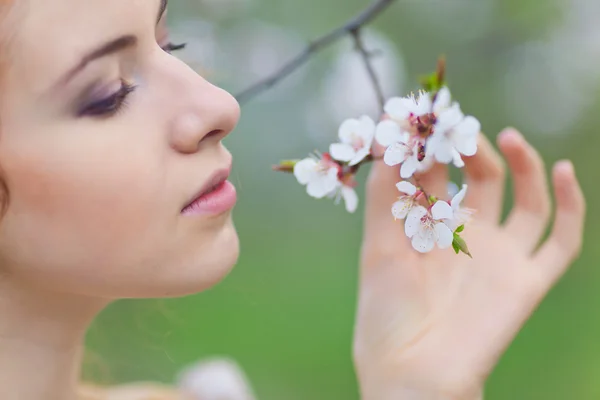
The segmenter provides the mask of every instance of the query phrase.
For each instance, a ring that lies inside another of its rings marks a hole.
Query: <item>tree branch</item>
[[[356,48],[359,52],[362,57],[366,69],[374,89],[380,109],[380,113],[384,114],[385,97],[377,75],[373,66],[371,62],[371,55],[365,47],[361,35],[360,28],[355,29],[351,33],[353,37]]]
[[[293,58],[272,75],[254,84],[237,95],[236,98],[240,104],[242,104],[266,90],[272,87],[282,80],[308,61],[312,55],[329,46],[343,37],[347,35],[354,35],[356,42],[356,36],[361,28],[370,22],[394,2],[396,0],[374,0],[366,9],[343,25],[316,39],[309,43],[306,49]],[[372,71],[375,77],[372,67],[367,57],[368,69]],[[358,49],[365,49],[362,46]]]

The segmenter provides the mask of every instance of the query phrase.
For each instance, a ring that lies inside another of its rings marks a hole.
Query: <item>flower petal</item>
[[[465,196],[467,191],[468,185],[464,184],[463,183],[461,190],[452,198],[451,202],[451,206],[453,210],[457,210],[460,206]]]
[[[459,152],[454,148],[452,150],[453,163],[455,167],[460,168],[464,167],[465,165],[464,161],[463,161],[461,156]]]
[[[377,142],[386,147],[391,145],[395,143],[401,142],[403,138],[402,132],[400,128],[397,123],[391,120],[384,120],[379,123],[376,128],[375,134],[375,138]]]
[[[406,119],[410,115],[412,106],[414,108],[414,102],[406,98],[395,97],[388,100],[385,105],[384,110],[391,118],[398,120],[402,120]]]
[[[406,218],[405,227],[405,234],[410,238],[412,237],[422,230],[421,218],[427,214],[427,209],[422,206],[416,206],[411,209]]]
[[[294,169],[294,174],[300,184],[306,185],[316,173],[317,165],[317,161],[312,158],[307,158],[302,160],[295,164]]]
[[[435,161],[434,157],[426,155],[424,159],[418,163],[417,171],[416,172],[422,173],[428,171],[435,163]]]
[[[370,154],[370,146],[362,149],[356,152],[353,158],[350,160],[349,165],[352,166],[357,164]]]
[[[397,219],[405,219],[413,207],[414,203],[410,197],[403,197],[392,205],[392,215]]]
[[[434,235],[430,230],[425,232],[421,232],[417,234],[412,237],[411,243],[414,249],[421,253],[427,253],[431,251],[434,247],[435,243]]]
[[[477,151],[477,137],[481,129],[481,124],[476,118],[469,116],[460,121],[462,122],[454,128],[455,132],[455,148],[462,154],[468,156],[473,156]]]
[[[397,189],[401,192],[407,194],[407,195],[412,196],[416,193],[417,189],[412,183],[405,181],[401,181],[396,184]]]
[[[338,136],[341,142],[344,143],[351,144],[354,137],[357,136],[360,129],[360,121],[356,119],[348,119],[343,121],[339,128],[338,132]]]
[[[437,133],[445,133],[459,124],[463,120],[464,116],[462,112],[458,103],[454,103],[450,108],[445,109],[441,111],[437,118],[434,130]]]
[[[434,155],[436,160],[440,163],[445,164],[449,164],[454,160],[453,153],[454,149],[452,146],[451,142],[444,137],[438,139],[435,147],[435,151]]]
[[[353,159],[356,154],[355,150],[350,144],[342,143],[335,143],[330,145],[329,151],[332,158],[339,161],[347,162]]]
[[[310,181],[307,186],[307,193],[312,197],[318,198],[322,198],[328,195],[337,189],[341,183],[339,181],[337,178],[337,169],[332,167],[327,174],[320,174]]]
[[[451,232],[453,232],[461,225],[462,225],[457,219],[453,218],[454,219],[447,219],[442,222],[449,228]]]
[[[431,96],[428,92],[421,91],[417,100],[416,101],[416,105],[412,111],[414,115],[419,116],[423,116],[423,115],[431,113],[432,109],[432,105]]]
[[[373,140],[375,133],[376,125],[374,121],[370,117],[366,116],[362,116],[359,120],[359,124],[358,135],[362,138],[365,143]],[[369,147],[370,145],[372,143],[369,143]]]
[[[402,164],[400,172],[401,178],[406,179],[412,177],[412,176],[416,171],[419,165],[419,163],[416,157],[412,156],[407,158],[403,164]]]
[[[384,157],[384,163],[390,166],[394,166],[401,163],[405,161],[406,157],[406,146],[398,143],[394,143],[385,150]]]
[[[341,194],[345,202],[346,209],[349,213],[353,213],[356,211],[358,204],[358,198],[357,194],[355,190],[347,186],[342,186],[341,190]]]
[[[447,202],[439,200],[435,203],[431,209],[432,217],[437,220],[449,219],[453,218],[454,213],[452,208]]]
[[[443,223],[437,223],[434,227],[435,232],[437,239],[437,244],[439,248],[443,249],[447,248],[451,246],[454,239],[453,232]]]
[[[451,103],[451,94],[449,88],[445,86],[439,90],[437,94],[436,99],[433,105],[433,113],[438,114],[443,110],[450,107]]]

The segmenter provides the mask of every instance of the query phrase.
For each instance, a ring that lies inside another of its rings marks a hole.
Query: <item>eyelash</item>
[[[115,115],[125,107],[127,98],[136,88],[136,86],[129,83],[122,79],[122,82],[121,88],[116,92],[102,100],[89,105],[80,112],[80,116],[103,117],[111,117]],[[161,48],[168,54],[170,54],[175,51],[181,50],[186,47],[186,43],[176,44],[170,42]]]
[[[84,108],[80,113],[81,116],[102,117],[110,117],[116,115],[125,106],[128,95],[135,90],[136,86],[122,80],[121,88],[116,92],[109,96]]]
[[[172,52],[184,49],[186,47],[187,43],[175,44],[171,42],[170,42],[163,46],[162,48],[164,52],[171,54]]]

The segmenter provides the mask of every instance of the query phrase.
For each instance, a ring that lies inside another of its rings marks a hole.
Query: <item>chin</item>
[[[240,250],[239,239],[233,223],[229,221],[214,238],[211,242],[199,247],[196,252],[176,266],[171,267],[164,273],[169,276],[164,280],[170,284],[164,284],[161,291],[152,297],[180,297],[195,294],[211,288],[226,278],[238,261]]]

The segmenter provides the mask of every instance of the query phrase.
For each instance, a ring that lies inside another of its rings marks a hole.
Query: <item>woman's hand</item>
[[[507,129],[498,137],[498,144],[507,161],[514,183],[514,206],[506,222],[500,223],[505,181],[503,161],[482,134],[477,155],[465,159],[465,172],[468,189],[465,205],[477,210],[472,222],[468,224],[463,235],[473,256],[457,255],[451,250],[435,250],[427,254],[418,254],[405,236],[402,221],[394,221],[390,210],[399,195],[395,185],[400,180],[398,169],[376,161],[367,184],[367,199],[357,320],[355,332],[354,355],[363,400],[412,399],[477,399],[482,397],[483,384],[501,355],[545,295],[580,252],[585,210],[584,199],[571,163],[566,161],[556,164],[553,171],[553,183],[556,200],[555,220],[550,237],[539,246],[551,215],[551,204],[543,163],[537,152],[514,129]],[[447,168],[437,164],[432,170],[419,177],[419,183],[431,194],[446,198]]]

